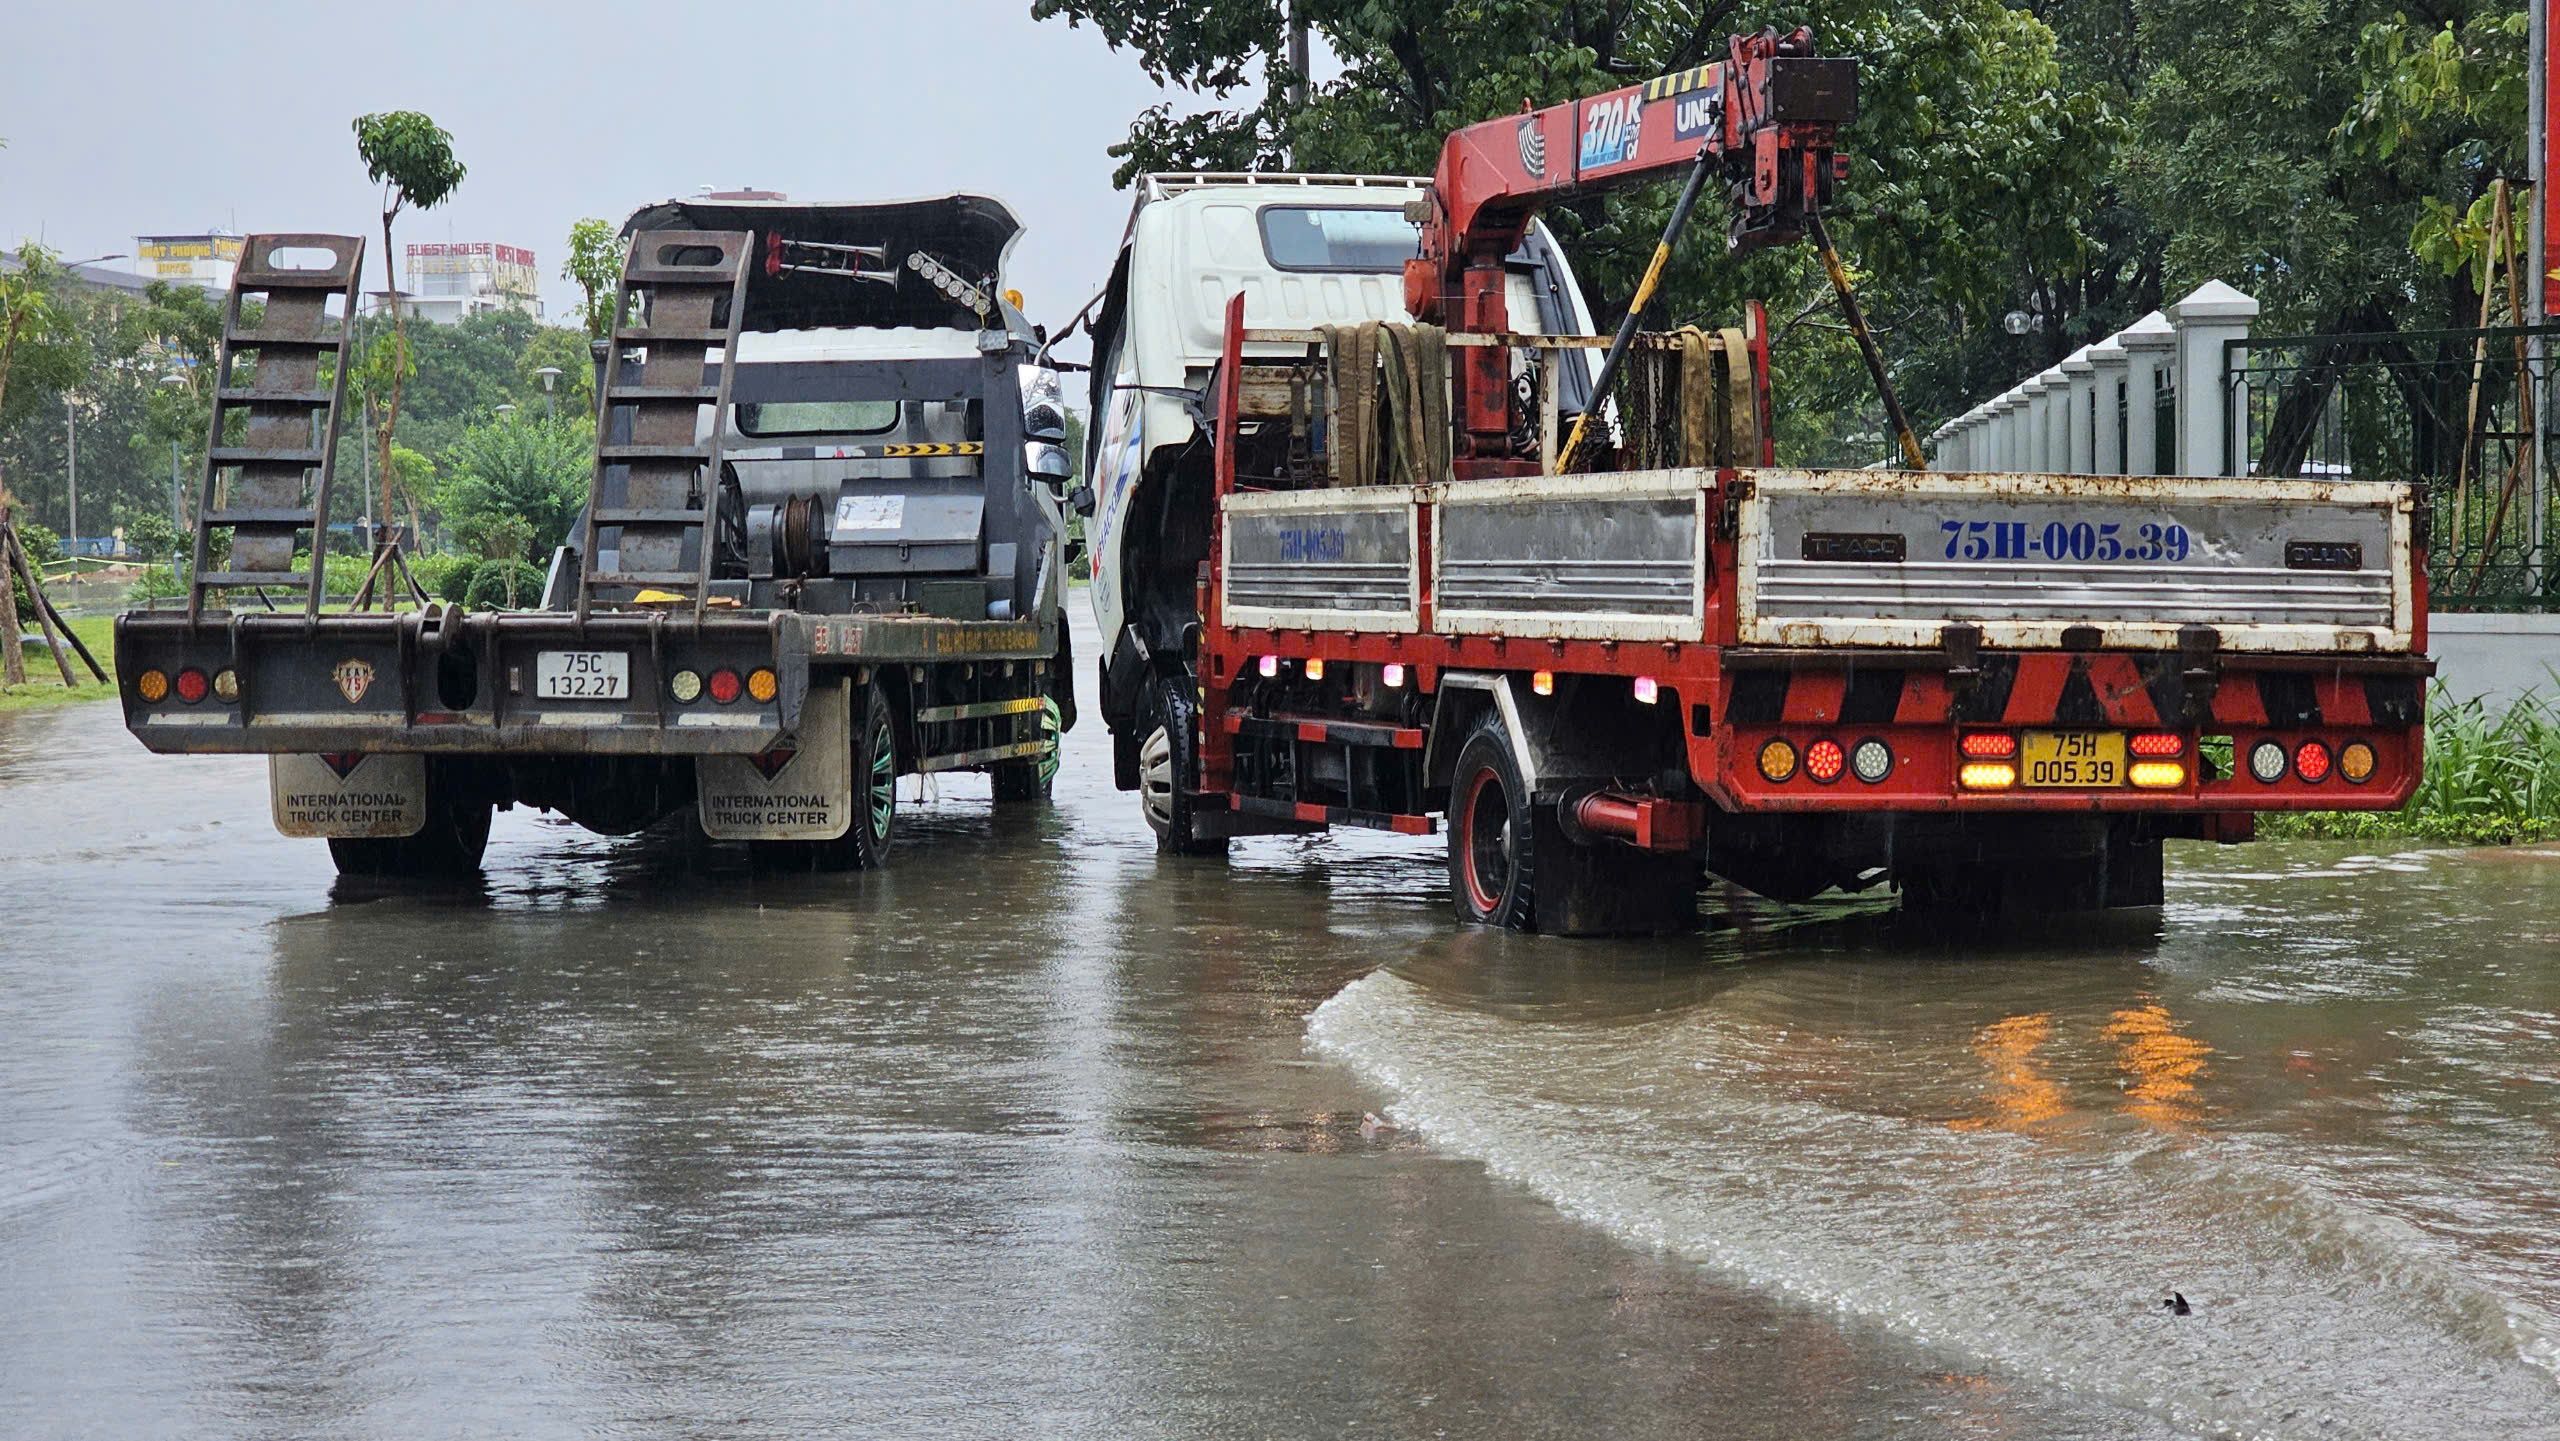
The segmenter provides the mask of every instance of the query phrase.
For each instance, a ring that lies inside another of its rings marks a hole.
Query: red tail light
[[[2136,733],[2130,737],[2129,746],[2133,757],[2147,759],[2177,758],[2185,752],[2184,737],[2174,732]]]
[[[2294,756],[2296,773],[2305,783],[2317,783],[2325,779],[2331,770],[2332,758],[2329,749],[2320,741],[2307,741],[2298,747]]]
[[[1845,767],[1846,757],[1842,747],[1835,741],[1827,738],[1814,741],[1805,751],[1804,764],[1806,772],[1815,781],[1826,784],[1838,779]]]
[[[1973,732],[1963,736],[1960,745],[1962,755],[1969,759],[1993,759],[2006,758],[2016,754],[2017,740],[2012,734],[1991,732]]]
[[[741,679],[734,670],[723,668],[714,671],[709,678],[708,689],[713,699],[720,704],[734,703],[739,697],[742,689]]]
[[[190,667],[181,670],[175,678],[175,691],[180,699],[189,704],[200,703],[210,691],[208,677],[199,669]]]

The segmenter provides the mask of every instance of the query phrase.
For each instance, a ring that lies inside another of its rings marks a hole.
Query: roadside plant
[[[404,208],[429,209],[441,204],[461,184],[467,170],[453,155],[452,137],[421,112],[393,111],[359,116],[353,123],[359,152],[373,181],[382,186],[383,270],[397,344],[378,438],[382,513],[386,524],[391,514],[392,454],[404,379],[409,368],[407,333],[393,257],[393,221]]]

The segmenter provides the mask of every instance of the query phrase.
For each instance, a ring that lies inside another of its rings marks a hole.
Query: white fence
[[[2099,342],[2077,349],[2063,361],[1938,428],[1927,441],[1933,470],[2213,476],[2245,472],[2247,397],[2240,361],[2227,342],[2246,339],[2260,306],[2253,298],[2215,280]]]

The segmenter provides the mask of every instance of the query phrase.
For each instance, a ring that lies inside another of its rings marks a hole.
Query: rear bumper
[[[2423,686],[2434,667],[2423,657],[2338,658],[2229,656],[2197,668],[2173,653],[2039,652],[1984,654],[1970,670],[1952,670],[1931,653],[1851,657],[1799,652],[1787,657],[1727,651],[1721,691],[1703,735],[1693,707],[1688,749],[1693,780],[1732,812],[2056,812],[2223,814],[2289,810],[2389,810],[2406,803],[2421,777],[2424,742]],[[2172,760],[2184,771],[2173,785],[2030,785],[2023,771],[2006,787],[1964,784],[1962,740],[1978,733],[2022,739],[2030,731],[2164,732],[2181,738]],[[2271,782],[2250,775],[2246,758],[2261,741],[2275,741],[2289,754],[2314,741],[2333,759],[2352,743],[2369,747],[2376,763],[2362,781],[2350,781],[2333,766],[2312,780],[2291,767]],[[1871,740],[1888,748],[1891,768],[1874,780],[1845,765],[1823,778],[1802,760],[1825,741],[1845,756]],[[1800,760],[1794,770],[1774,780],[1761,755],[1773,741],[1786,743]]]
[[[695,619],[689,614],[572,615],[552,612],[462,613],[440,608],[394,614],[210,615],[192,626],[181,612],[133,612],[117,619],[115,644],[127,726],[148,749],[162,753],[398,752],[517,755],[703,755],[760,753],[795,725],[809,682],[808,620],[785,612]],[[560,649],[617,651],[629,657],[629,695],[617,700],[546,700],[535,696],[538,655]],[[666,681],[679,669],[748,671],[771,668],[778,682],[772,702],[675,702]],[[227,699],[212,685],[192,704],[175,687],[158,702],[144,700],[139,679],[151,670],[173,679],[190,668],[211,679],[229,671],[237,692]]]

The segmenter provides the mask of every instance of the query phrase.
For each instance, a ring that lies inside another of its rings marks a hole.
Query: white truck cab
[[[1248,327],[1284,329],[1405,320],[1403,266],[1418,251],[1418,229],[1406,209],[1428,193],[1422,178],[1277,173],[1173,173],[1140,177],[1130,222],[1095,326],[1086,468],[1093,607],[1106,652],[1100,659],[1102,706],[1115,738],[1115,776],[1122,789],[1140,788],[1140,749],[1163,726],[1159,690],[1187,687],[1188,634],[1197,623],[1194,582],[1211,530],[1211,453],[1202,417],[1207,380],[1220,355],[1226,306],[1241,292]],[[1533,224],[1527,243],[1510,258],[1509,329],[1518,333],[1593,334],[1590,313],[1560,249],[1542,224]],[[1588,393],[1588,362],[1574,352],[1560,386],[1563,409],[1578,413]]]

